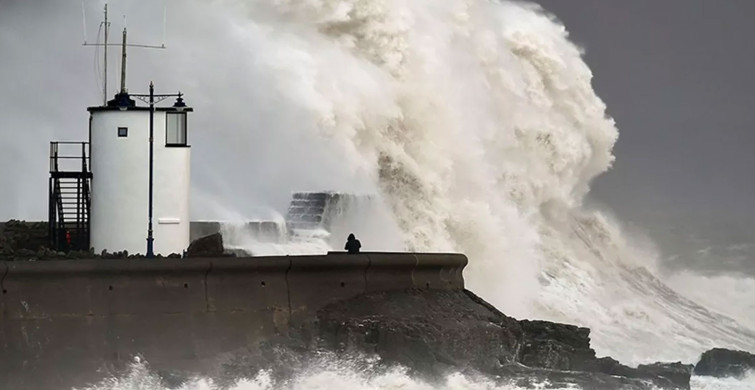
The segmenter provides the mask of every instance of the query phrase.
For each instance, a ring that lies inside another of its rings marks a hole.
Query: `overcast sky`
[[[617,158],[614,169],[598,179],[593,187],[593,195],[616,210],[623,218],[655,223],[681,215],[700,220],[713,218],[722,221],[742,219],[755,220],[755,18],[755,0],[706,1],[696,0],[580,0],[576,1],[540,0],[540,4],[553,13],[566,25],[572,40],[584,47],[586,61],[594,73],[594,87],[607,104],[609,114],[616,119],[620,134],[615,150]]]

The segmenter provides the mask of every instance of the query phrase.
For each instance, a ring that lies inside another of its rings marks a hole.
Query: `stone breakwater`
[[[519,321],[507,316],[464,288],[462,271],[468,260],[461,254],[383,253],[344,254],[332,253],[327,255],[238,258],[231,257],[171,259],[103,259],[0,262],[0,330],[0,388],[46,389],[86,385],[122,371],[138,354],[146,358],[154,369],[164,372],[187,372],[229,381],[264,368],[296,367],[289,362],[323,351],[339,354],[363,353],[377,355],[384,364],[400,364],[430,379],[445,371],[473,371],[523,383],[546,379],[553,383],[574,383],[586,388],[688,388],[691,367],[678,364],[660,364],[630,369],[609,358],[597,358],[590,346],[589,329],[540,321]],[[288,356],[275,367],[278,356]]]

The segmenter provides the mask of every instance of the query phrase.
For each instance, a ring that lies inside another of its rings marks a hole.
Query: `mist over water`
[[[592,74],[563,26],[534,5],[518,2],[399,0],[246,1],[236,0],[205,2],[191,0],[171,5],[169,48],[166,52],[130,54],[129,87],[138,94],[154,78],[160,91],[182,90],[196,111],[190,120],[190,142],[193,146],[193,219],[249,220],[278,218],[285,213],[292,192],[305,190],[368,194],[378,197],[379,209],[338,228],[356,233],[367,249],[464,252],[471,261],[464,274],[468,287],[512,317],[556,320],[590,327],[596,352],[633,364],[661,360],[695,361],[703,350],[716,346],[755,351],[754,307],[741,304],[734,310],[700,306],[722,304],[681,289],[685,298],[657,279],[656,252],[632,239],[604,213],[582,207],[591,180],[611,167],[618,130],[590,85]],[[262,254],[323,253],[345,238],[338,235],[313,237],[298,247],[267,243]],[[72,125],[65,138],[86,138],[84,106],[98,104],[98,100],[68,102],[54,90],[82,118],[64,120],[51,113],[51,120]],[[134,23],[146,26],[156,18],[129,1],[120,5]],[[41,197],[14,201],[44,203],[44,181],[23,186]],[[744,300],[755,292],[751,279],[743,279],[741,292],[725,291]],[[242,234],[230,240],[236,247],[262,246]],[[73,73],[87,85],[91,73]],[[361,388],[381,387],[367,380]],[[155,34],[146,27],[141,39]],[[93,16],[99,5],[88,6]]]

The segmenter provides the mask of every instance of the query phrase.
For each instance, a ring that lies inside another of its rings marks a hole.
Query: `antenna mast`
[[[107,60],[108,40],[109,32],[108,11],[108,7],[107,2],[104,7],[104,60],[103,95],[103,105],[107,105]]]
[[[122,37],[122,50],[121,73],[121,80],[120,93],[125,94],[126,92],[126,61],[127,53],[126,55],[127,39],[127,31],[124,26]]]
[[[103,87],[103,107],[108,104],[107,72],[108,58],[108,46],[116,46],[120,44],[116,43],[108,43],[110,23],[108,17],[108,4],[106,3],[104,7],[104,21],[99,25],[104,26],[104,34],[105,38],[103,43],[88,43],[85,38],[84,46],[104,46]],[[122,35],[122,41],[121,45],[122,49],[121,78],[120,89],[119,93],[127,94],[126,83],[126,47],[130,46],[133,47],[150,48],[165,49],[164,37],[165,25],[163,28],[163,43],[159,45],[131,44],[127,44],[127,31],[125,27],[125,15],[124,17],[124,27]],[[164,16],[164,24],[166,23],[167,15],[167,6]],[[86,24],[85,19],[84,15],[84,24]]]

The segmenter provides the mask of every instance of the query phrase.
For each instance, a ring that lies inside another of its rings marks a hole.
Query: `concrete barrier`
[[[204,277],[211,264],[208,259],[169,259],[154,261],[144,260],[80,260],[7,263],[7,272],[2,284],[3,330],[1,340],[0,372],[44,372],[44,378],[25,378],[33,383],[24,382],[6,386],[0,381],[0,388],[34,388],[34,380],[57,381],[74,375],[79,379],[89,378],[103,367],[121,367],[130,362],[133,355],[148,351],[155,360],[180,362],[194,359],[205,352],[195,348],[191,340],[201,338],[205,328],[200,324],[206,307]],[[51,388],[40,383],[41,388]]]
[[[291,264],[290,257],[261,257],[259,258],[232,258],[214,259],[207,277],[207,327],[215,330],[219,333],[207,341],[207,348],[218,348],[222,350],[231,350],[240,345],[251,345],[265,337],[287,333],[290,315],[289,304],[289,291],[286,276]]]
[[[424,253],[416,253],[417,265],[412,273],[415,288],[422,289],[459,290],[464,288],[462,272],[468,261],[466,257],[462,254]]]
[[[3,281],[3,288],[7,299],[5,313],[9,318],[43,318],[83,315],[95,316],[110,315],[143,315],[161,313],[185,313],[205,311],[204,277],[210,267],[209,259],[164,259],[157,261],[136,259],[132,260],[74,260],[31,262],[7,262],[8,271]]]
[[[325,305],[353,297],[366,291],[365,273],[369,263],[368,255],[354,255],[343,253],[332,252],[325,256],[309,256],[291,257],[291,268],[288,273],[289,290],[291,299],[290,305],[292,321],[296,322],[309,316]]]
[[[417,259],[414,253],[372,253],[367,255],[370,261],[369,265],[366,272],[366,292],[388,291],[401,290],[416,288],[413,278],[413,273],[417,266]]]
[[[461,254],[365,253],[357,255],[330,253],[322,256],[294,256],[239,258],[72,260],[25,262],[0,262],[0,389],[55,389],[81,386],[102,379],[109,371],[123,368],[137,354],[144,356],[153,368],[206,372],[214,367],[216,357],[243,347],[252,348],[260,341],[273,336],[286,334],[290,328],[308,319],[324,306],[365,293],[411,289],[463,289],[462,270],[468,260]]]

